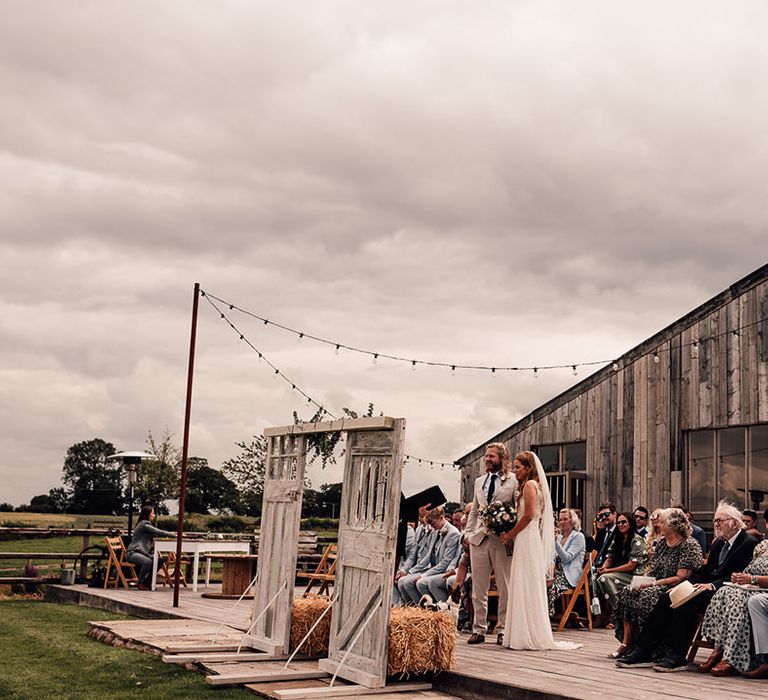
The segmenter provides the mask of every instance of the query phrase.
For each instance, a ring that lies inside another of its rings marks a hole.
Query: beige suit
[[[478,478],[475,483],[474,497],[464,534],[470,545],[470,553],[472,576],[472,595],[474,610],[473,632],[484,635],[487,633],[488,596],[491,572],[495,574],[498,596],[498,619],[496,629],[497,634],[503,632],[506,615],[509,576],[511,560],[498,536],[488,533],[479,516],[479,508],[488,505],[484,487],[490,473],[486,473]],[[513,505],[518,482],[512,473],[499,476],[496,480],[496,488],[491,500]]]

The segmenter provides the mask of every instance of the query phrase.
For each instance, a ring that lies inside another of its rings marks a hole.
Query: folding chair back
[[[575,588],[563,592],[561,596],[561,604],[563,605],[564,611],[557,627],[557,632],[562,631],[570,616],[579,597],[583,597],[586,609],[586,618],[576,617],[580,621],[586,620],[590,632],[593,628],[591,609],[591,595],[589,581],[589,576],[597,551],[592,551],[589,555],[584,566],[582,573]]]
[[[108,555],[105,577],[104,588],[107,588],[111,582],[116,589],[120,583],[128,589],[131,583],[137,586],[139,579],[136,570],[133,564],[125,560],[125,549],[122,541],[120,537],[105,537]],[[113,576],[110,582],[110,572]]]
[[[176,553],[172,551],[167,553],[166,557],[159,572],[161,580],[162,586],[173,586],[176,567]],[[183,586],[187,587],[183,567],[180,571],[180,581]],[[181,561],[181,565],[189,564],[190,560],[182,558]]]
[[[318,596],[327,595],[330,587],[335,581],[335,571],[337,552],[337,544],[330,544],[326,548],[315,572],[298,572],[299,577],[308,579],[307,585],[302,595],[303,598],[318,594]],[[319,588],[316,593],[312,593],[312,588],[319,583]]]

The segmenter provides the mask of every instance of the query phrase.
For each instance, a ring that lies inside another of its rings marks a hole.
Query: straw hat
[[[686,603],[700,593],[702,589],[695,588],[691,582],[686,579],[669,590],[669,595],[671,603],[670,607],[674,609],[679,607]]]

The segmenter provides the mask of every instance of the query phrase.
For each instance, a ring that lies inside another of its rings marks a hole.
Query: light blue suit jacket
[[[429,525],[425,524],[418,527],[416,533],[416,545],[410,555],[403,564],[402,570],[409,574],[419,574],[430,568],[433,546],[437,537],[437,532]]]
[[[571,587],[576,587],[583,570],[586,547],[585,536],[581,532],[573,530],[563,546],[558,536],[555,541],[555,548],[557,557],[562,564],[563,570],[566,578]]]
[[[432,566],[423,572],[422,576],[427,577],[442,574],[452,567],[457,558],[458,551],[460,548],[460,533],[456,527],[447,521],[441,531],[436,531],[437,539],[432,553],[431,562]]]

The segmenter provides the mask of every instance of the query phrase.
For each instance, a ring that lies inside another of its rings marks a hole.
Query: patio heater
[[[156,459],[155,455],[149,453],[138,451],[129,451],[111,455],[106,459],[115,460],[119,460],[127,472],[129,489],[128,529],[128,536],[132,535],[133,504],[134,498],[134,488],[137,482],[137,470],[143,459]]]

